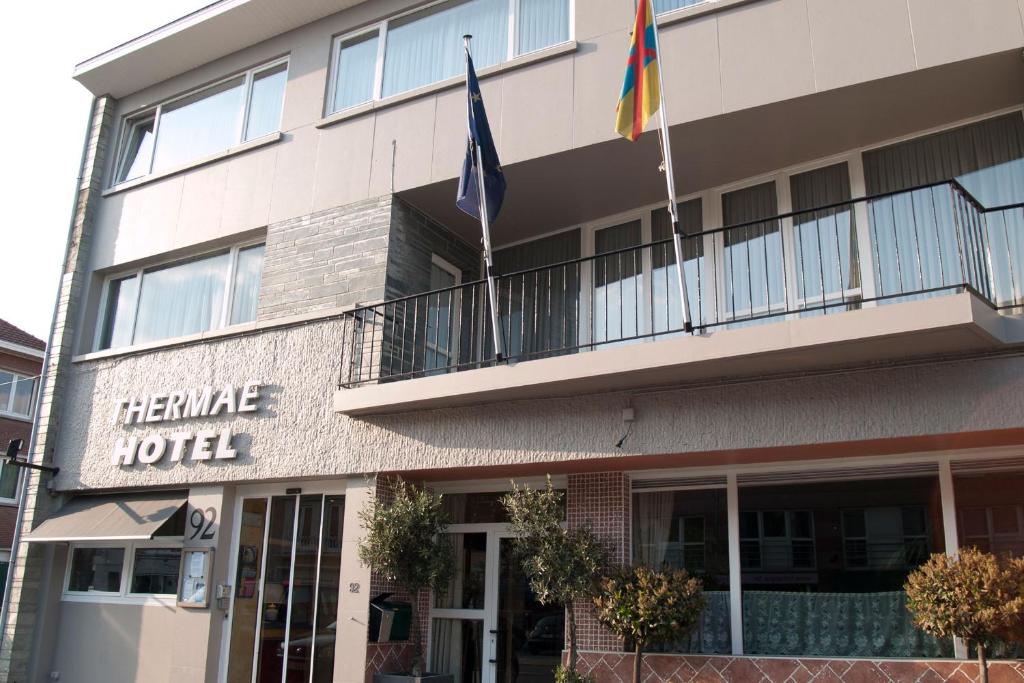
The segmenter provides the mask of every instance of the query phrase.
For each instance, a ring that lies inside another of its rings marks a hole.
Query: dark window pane
[[[130,593],[162,594],[177,595],[181,553],[180,548],[137,548],[134,554],[134,565]]]
[[[71,573],[68,586],[69,591],[121,592],[121,579],[124,561],[124,548],[74,548],[72,552]]]
[[[786,537],[786,532],[785,513],[778,511],[765,511],[763,515],[764,538],[771,538]]]

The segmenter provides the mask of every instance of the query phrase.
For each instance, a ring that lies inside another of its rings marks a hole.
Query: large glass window
[[[8,371],[0,370],[0,415],[4,414],[27,418],[31,416],[32,408],[32,400],[35,390],[35,378]]]
[[[731,318],[744,318],[761,316],[786,309],[782,250],[782,234],[779,221],[770,217],[778,215],[775,182],[770,182],[722,194],[723,225],[728,226],[739,225],[722,233],[723,255],[720,275],[724,284],[723,291],[726,314]]]
[[[17,495],[20,468],[16,466],[8,464],[6,460],[0,463],[0,499],[15,500]]]
[[[1024,201],[1024,119],[1019,111],[950,130],[932,134],[863,153],[867,194],[896,192],[955,178],[986,207],[992,208]],[[947,287],[971,281],[972,264],[963,260],[965,227],[958,224],[967,219],[958,213],[948,187],[923,188],[870,202],[868,215],[875,256],[875,281],[880,294],[890,295],[918,289]],[[1024,240],[1018,239],[1024,228],[1024,213],[1019,208],[985,214],[983,239],[987,242],[995,304],[1008,305],[1024,301]]]
[[[472,33],[474,63],[477,68],[491,66],[524,54],[567,41],[570,37],[570,0],[449,0],[384,22],[374,30],[356,35],[339,37],[335,42],[331,91],[328,101],[328,113],[409,91],[462,74],[464,70],[463,35]]]
[[[740,487],[739,500],[744,653],[756,655],[871,657],[932,657],[952,655],[952,643],[931,639],[913,626],[902,587],[909,572],[944,547],[937,476],[900,479]]]
[[[114,348],[203,332],[255,319],[264,250],[263,244],[249,247],[238,248],[185,262],[152,268],[123,277],[110,280],[107,286],[99,342],[99,349]]]
[[[656,13],[660,14],[674,10],[685,8],[700,4],[709,0],[654,0],[654,8]]]
[[[685,569],[702,580],[708,604],[698,628],[686,641],[656,647],[656,651],[727,654],[731,652],[729,588],[728,533],[725,490],[721,489],[676,491],[638,492],[633,494],[633,562],[655,568],[669,567]]]
[[[272,132],[279,129],[288,65],[285,61],[262,66],[158,106],[144,113],[125,119],[115,175],[115,184],[178,166]]]

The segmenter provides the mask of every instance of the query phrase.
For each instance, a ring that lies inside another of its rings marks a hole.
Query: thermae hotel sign
[[[258,409],[260,382],[249,382],[239,387],[230,384],[223,387],[206,386],[196,389],[151,394],[140,397],[116,399],[112,423],[126,426],[170,423],[226,415],[253,413]],[[132,466],[137,462],[144,465],[155,465],[163,461],[177,463],[186,459],[194,461],[231,460],[236,458],[237,452],[232,443],[234,434],[230,426],[217,430],[210,429],[194,430],[183,429],[167,433],[151,433],[141,436],[134,435],[118,438],[113,447],[110,459],[115,466]]]

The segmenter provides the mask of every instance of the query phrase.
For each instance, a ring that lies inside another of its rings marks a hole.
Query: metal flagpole
[[[658,69],[660,104],[659,108],[660,124],[660,139],[665,167],[665,174],[668,194],[669,208],[673,231],[673,242],[677,265],[678,284],[682,303],[682,311],[684,331],[692,333],[693,329],[685,277],[681,225],[680,227],[676,196],[665,99],[665,89],[660,61],[661,57],[660,39],[656,16],[656,12],[652,11],[652,23],[654,28],[655,42],[655,50],[659,60]]]
[[[482,155],[480,147],[474,139],[470,129],[469,138],[473,146],[476,159],[478,190],[479,210],[482,228],[487,287],[489,301],[491,309],[492,329],[494,338],[496,361],[501,362],[505,357],[505,348],[502,328],[497,306],[497,288],[492,256],[488,213]],[[469,66],[470,42],[472,35],[463,35],[466,57],[467,91],[469,87]],[[472,101],[468,102],[470,116],[472,116]]]

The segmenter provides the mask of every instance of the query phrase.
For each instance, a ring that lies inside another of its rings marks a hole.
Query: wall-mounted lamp
[[[615,448],[621,449],[626,439],[630,436],[633,426],[635,416],[633,407],[627,407],[622,410],[622,419],[626,426],[626,428],[622,436],[615,445]]]
[[[60,468],[49,466],[31,463],[26,460],[19,460],[17,457],[24,445],[24,439],[17,438],[9,441],[5,457],[8,464],[15,466],[49,472],[54,475],[58,474]]]

